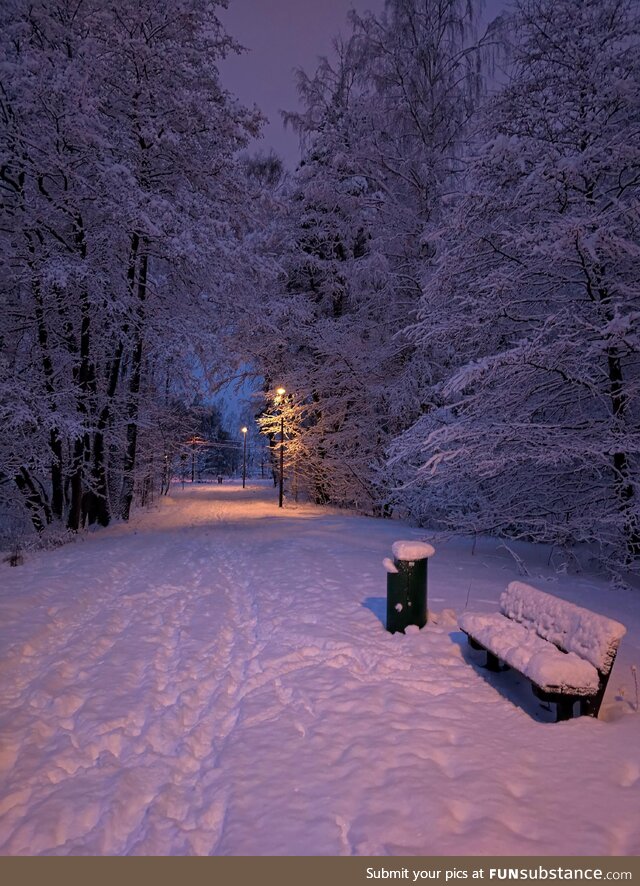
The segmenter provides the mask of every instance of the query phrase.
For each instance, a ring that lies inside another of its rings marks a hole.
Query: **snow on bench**
[[[487,656],[487,669],[499,671],[501,661],[530,679],[535,694],[542,699],[557,704],[557,720],[568,719],[573,715],[573,704],[579,700],[581,713],[597,717],[620,641],[627,629],[618,622],[517,581],[510,583],[500,597],[500,611],[492,614],[464,612],[458,622],[474,648],[486,650]]]

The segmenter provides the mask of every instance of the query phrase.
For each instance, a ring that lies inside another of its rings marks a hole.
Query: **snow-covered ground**
[[[640,666],[640,603],[637,592],[613,590],[599,577],[558,575],[545,564],[549,551],[514,545],[530,572],[527,582],[624,622],[627,628],[599,721],[584,717],[557,725],[514,674],[490,674],[476,665],[482,659],[468,648],[453,616],[467,607],[491,612],[508,581],[518,577],[515,559],[493,539],[479,539],[473,556],[469,538],[435,542],[436,554],[429,562],[429,609],[434,617],[424,629],[393,636],[383,630],[386,574],[381,564],[395,540],[424,538],[417,528],[299,505],[278,510],[274,490],[267,485],[179,488],[156,510],[52,552],[32,553],[23,567],[0,566],[0,852],[4,854],[517,854],[640,855],[640,721],[631,666]]]

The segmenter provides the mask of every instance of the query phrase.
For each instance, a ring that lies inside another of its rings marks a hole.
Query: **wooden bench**
[[[509,584],[501,596],[498,613],[482,613],[464,612],[458,621],[473,648],[485,650],[487,655],[486,666],[489,670],[501,670],[501,663],[516,670],[530,680],[534,694],[542,700],[556,704],[557,721],[571,719],[576,701],[580,703],[580,714],[597,717],[620,642],[627,630],[622,624],[517,581]]]

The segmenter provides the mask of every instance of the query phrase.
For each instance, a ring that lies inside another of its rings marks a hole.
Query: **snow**
[[[435,554],[435,550],[433,546],[424,542],[413,540],[407,541],[395,541],[392,546],[392,552],[395,559],[402,561],[415,561],[429,558]]]
[[[393,562],[390,558],[384,558],[382,562],[384,568],[387,573],[393,574],[397,574],[398,570]]]
[[[280,510],[272,486],[213,485],[175,491],[156,511],[135,515],[132,523],[86,534],[77,544],[29,555],[21,568],[0,565],[0,850],[1,854],[438,855],[637,855],[640,851],[640,732],[631,668],[640,659],[638,594],[613,588],[595,575],[557,576],[546,565],[548,552],[520,543],[518,550],[534,579],[553,583],[552,592],[624,622],[629,631],[620,647],[599,721],[583,717],[558,725],[514,672],[486,675],[454,621],[469,602],[481,612],[496,613],[500,591],[515,574],[514,560],[493,540],[459,538],[441,539],[429,578],[429,621],[426,627],[392,635],[385,631],[385,578],[378,565],[401,527],[406,538],[425,534],[406,525],[288,503]]]
[[[541,636],[568,652],[587,659],[597,669],[605,673],[609,672],[613,658],[626,629],[622,624],[581,607],[577,607],[519,581],[510,583],[500,600],[501,611],[510,618],[514,619],[537,632]]]

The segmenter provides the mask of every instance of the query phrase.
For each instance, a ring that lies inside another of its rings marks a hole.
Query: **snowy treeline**
[[[386,451],[391,441],[422,414],[433,371],[404,330],[415,314],[421,294],[421,280],[431,249],[430,234],[441,222],[443,200],[460,168],[465,125],[482,92],[481,65],[490,41],[478,42],[474,11],[459,0],[444,3],[404,1],[389,3],[381,17],[351,15],[352,37],[337,46],[335,61],[324,60],[313,76],[298,76],[303,110],[288,120],[298,131],[305,149],[302,164],[280,200],[280,214],[271,228],[270,247],[280,255],[283,272],[272,291],[257,334],[251,337],[251,352],[269,383],[282,384],[290,394],[287,407],[298,414],[285,416],[289,450],[298,456],[300,472],[315,499],[383,511],[389,491]]]
[[[510,29],[513,66],[510,80],[483,110],[478,123],[483,147],[472,156],[463,193],[443,230],[443,249],[434,273],[426,282],[412,336],[422,346],[446,359],[432,393],[433,407],[395,445],[396,456],[404,466],[413,465],[414,484],[408,498],[418,507],[419,490],[429,488],[429,500],[456,525],[523,533],[534,539],[561,544],[568,541],[598,542],[607,558],[618,564],[640,556],[640,510],[637,487],[640,449],[639,353],[640,307],[640,7],[626,0],[534,0],[521,4]]]
[[[245,274],[242,221],[246,202],[245,175],[234,157],[260,125],[258,114],[245,110],[221,88],[216,64],[236,46],[223,29],[216,14],[223,0],[145,0],[104,4],[99,0],[6,0],[0,14],[0,164],[2,284],[3,311],[0,332],[0,485],[3,512],[26,510],[37,530],[61,523],[76,530],[84,519],[106,525],[113,515],[128,518],[133,499],[164,482],[173,453],[189,426],[185,407],[216,353],[216,339],[228,322],[230,280],[239,294]]]
[[[523,0],[480,34],[474,4],[455,0],[388,0],[382,15],[351,16],[351,36],[337,46],[336,62],[323,61],[313,76],[299,75],[304,111],[290,118],[302,136],[305,157],[282,205],[274,236],[284,257],[282,275],[264,314],[262,350],[254,341],[254,352],[269,382],[276,379],[292,394],[285,410],[290,449],[306,466],[306,484],[318,500],[354,504],[379,512],[394,508],[429,523],[467,531],[492,531],[560,545],[594,541],[614,569],[640,555],[638,492],[640,421],[638,402],[640,111],[640,38],[638,5],[630,0]]]
[[[317,500],[354,504],[380,512],[393,507],[428,522],[468,531],[493,531],[556,544],[596,543],[614,569],[640,556],[640,523],[637,482],[640,450],[639,362],[640,9],[633,0],[523,0],[481,34],[477,27],[478,4],[454,0],[388,0],[381,15],[351,16],[351,36],[338,45],[335,62],[323,61],[313,76],[299,75],[304,111],[291,117],[305,144],[304,160],[282,201],[270,242],[282,255],[282,275],[273,288],[250,348],[269,384],[282,384],[290,394],[286,419],[291,452],[301,454],[307,486]]]
[[[288,483],[312,498],[470,532],[489,531],[560,545],[595,544],[613,569],[640,561],[640,521],[637,482],[640,453],[639,362],[640,11],[635,0],[522,0],[485,28],[479,0],[388,0],[381,14],[350,15],[350,33],[312,75],[299,74],[302,110],[288,117],[302,139],[303,161],[290,177],[275,157],[237,155],[261,122],[221,88],[216,64],[236,47],[215,16],[224,0],[143,0],[139,4],[10,0],[2,6],[0,75],[3,317],[0,333],[0,488],[5,504],[24,508],[36,528],[128,516],[135,496],[161,483],[176,446],[201,420],[184,416],[212,366],[230,358],[236,368],[264,379],[265,399],[258,411],[277,465],[281,423],[285,427]]]

